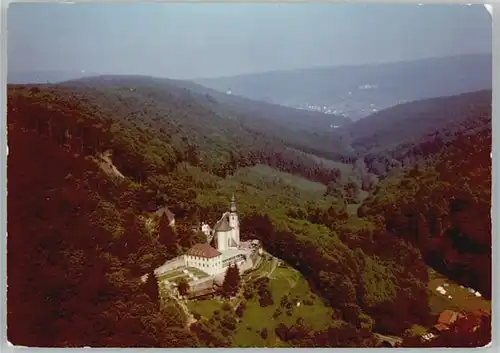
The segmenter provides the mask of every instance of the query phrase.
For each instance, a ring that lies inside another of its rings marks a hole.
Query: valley
[[[118,5],[88,2],[71,6],[47,3],[13,3],[5,10],[8,27],[2,72],[6,77],[5,161],[6,211],[5,244],[6,350],[45,348],[143,349],[238,348],[495,348],[491,345],[494,298],[492,206],[493,70],[491,6],[484,5],[305,3],[125,3]]]
[[[448,309],[463,313],[491,308],[491,200],[491,90],[396,106],[329,132],[318,133],[321,120],[333,118],[293,110],[295,120],[319,119],[309,128],[283,120],[292,109],[250,100],[227,100],[175,81],[136,76],[101,76],[69,81],[60,84],[10,85],[8,91],[8,214],[9,340],[17,344],[43,346],[176,347],[379,347],[381,335],[417,345],[425,343],[419,337],[434,326],[438,315]],[[227,208],[233,194],[237,197],[242,241],[257,239],[265,251],[255,270],[242,274],[238,291],[225,306],[222,293],[198,300],[186,300],[167,294],[155,275],[156,269],[208,240],[197,229],[204,222],[215,225]],[[163,215],[155,222],[144,221],[165,207],[175,216],[175,222]],[[444,297],[434,289],[447,283],[453,290],[452,298]],[[462,333],[475,343],[485,339],[484,331]],[[408,120],[397,131],[388,129],[402,115]],[[471,296],[459,286],[480,290],[482,297]],[[376,130],[368,127],[369,120],[378,121]],[[37,314],[20,321],[27,310]],[[61,315],[56,321],[50,319],[55,311]]]
[[[404,103],[431,98],[449,96],[491,88],[491,69],[492,63],[490,54],[475,54],[433,58],[412,61],[385,63],[381,64],[332,67],[322,67],[260,73],[217,78],[197,79],[196,82],[224,93],[230,88],[232,94],[258,100],[267,97],[270,102],[300,109],[325,112],[346,117],[353,121],[357,121],[379,111]],[[442,80],[435,80],[434,74],[438,72]],[[302,85],[295,85],[299,81]]]

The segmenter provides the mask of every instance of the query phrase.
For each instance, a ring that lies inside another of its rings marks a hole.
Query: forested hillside
[[[36,347],[67,346],[71,347],[94,346],[151,347],[196,345],[197,340],[184,326],[184,320],[175,306],[166,306],[160,311],[156,283],[141,285],[139,276],[162,264],[166,256],[172,256],[166,247],[150,236],[136,216],[144,212],[141,196],[147,193],[147,188],[129,181],[112,180],[90,159],[93,141],[86,139],[79,145],[88,151],[79,150],[73,144],[70,151],[64,149],[61,141],[47,131],[24,125],[22,120],[13,114],[9,116],[8,197],[8,241],[7,273],[8,281],[7,305],[8,339],[12,344]],[[40,107],[32,106],[34,115],[44,112]],[[81,128],[89,128],[92,121],[88,119]],[[58,127],[65,127],[60,119]]]
[[[358,211],[359,216],[383,215],[387,229],[418,246],[428,263],[451,278],[481,291],[488,298],[491,294],[491,220],[490,216],[491,202],[491,90],[472,93],[403,105],[387,110],[387,114],[369,117],[383,122],[375,128],[387,132],[380,134],[361,130],[361,136],[371,136],[363,141],[372,141],[376,147],[364,157],[368,169],[389,176],[378,184],[371,196],[366,199]],[[409,118],[402,132],[388,129],[391,121],[395,122],[406,113]],[[411,136],[410,131],[414,131],[415,135],[411,140],[400,144],[386,142],[384,150],[384,138],[395,141],[403,136]],[[416,138],[426,125],[428,134]],[[406,169],[394,169],[391,174],[390,161],[394,163],[392,167],[406,167]]]
[[[488,225],[491,165],[486,157],[492,128],[455,138],[435,147],[435,172],[417,169],[385,179],[364,202],[357,215],[349,215],[348,207],[360,202],[359,187],[352,179],[343,180],[340,168],[299,147],[263,128],[249,127],[242,117],[207,97],[204,103],[198,94],[182,89],[165,89],[148,80],[110,78],[50,85],[8,87],[8,336],[11,343],[32,346],[107,346],[134,347],[231,346],[232,338],[219,339],[212,327],[188,329],[184,315],[174,303],[160,303],[152,270],[201,240],[190,226],[217,219],[233,192],[237,195],[242,221],[242,237],[261,239],[266,250],[300,271],[312,287],[333,310],[332,326],[319,331],[300,331],[279,337],[292,346],[364,346],[374,332],[399,335],[416,324],[430,326],[434,319],[429,311],[427,262],[443,271],[487,290],[489,277],[480,273],[487,265],[465,270],[462,265],[476,266],[475,255],[486,254],[491,235]],[[156,234],[145,226],[151,211],[167,204],[178,218],[175,231]],[[479,245],[472,257],[457,256],[468,239]],[[109,157],[117,172],[103,166],[104,155]],[[480,140],[483,147],[477,158],[472,146]],[[438,245],[425,245],[431,234],[439,239]],[[151,274],[146,284],[140,281],[141,274]],[[480,219],[484,220],[482,228],[475,228]],[[437,260],[446,258],[444,265]]]
[[[356,66],[324,67],[268,72],[227,77],[203,79],[196,80],[200,84],[224,92],[230,88],[234,94],[254,99],[270,101],[274,103],[297,107],[325,107],[333,111],[346,114],[354,121],[372,115],[373,109],[380,110],[402,103],[437,97],[454,95],[492,88],[492,58],[491,54],[464,55],[436,58],[431,58],[412,61]]]
[[[491,89],[454,96],[435,98],[402,104],[381,111],[347,126],[339,128],[338,133],[349,135],[353,148],[360,152],[377,152],[396,147],[403,143],[417,142],[427,134],[440,130],[450,123],[460,124],[467,118],[487,114],[491,107]]]
[[[379,112],[346,127],[339,132],[349,137],[351,145],[364,160],[367,170],[380,176],[385,176],[393,169],[399,167],[411,167],[417,163],[428,161],[445,146],[450,145],[459,135],[473,136],[480,131],[491,128],[491,90],[485,90],[448,97],[444,97],[407,103]]]
[[[187,126],[199,130],[219,130],[215,133],[224,134],[225,139],[240,137],[237,132],[244,128],[246,134],[250,132],[277,137],[285,144],[302,149],[330,158],[338,159],[346,153],[345,146],[339,138],[332,138],[333,134],[329,126],[347,124],[351,121],[343,117],[299,110],[252,100],[219,92],[185,81],[172,80],[143,76],[112,76],[112,75],[86,78],[62,83],[58,86],[70,88],[80,88],[85,87],[95,92],[105,87],[107,91],[113,90],[124,99],[134,97],[136,103],[147,104],[149,108],[156,109],[155,115],[163,116],[175,109],[182,109],[180,116],[170,114],[169,119],[179,120],[181,117]],[[130,87],[135,89],[129,92],[124,92]],[[150,101],[154,98],[154,104]]]
[[[431,265],[460,282],[477,289],[489,297],[491,293],[491,220],[490,216],[491,200],[491,111],[489,116],[467,119],[468,131],[446,140],[439,137],[421,143],[418,147],[424,151],[426,158],[435,160],[422,167],[417,165],[410,170],[386,179],[377,186],[375,192],[366,200],[358,212],[360,216],[373,215],[384,215],[386,228],[417,245]]]

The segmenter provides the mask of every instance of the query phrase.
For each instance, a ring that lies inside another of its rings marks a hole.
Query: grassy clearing
[[[204,278],[209,276],[208,274],[201,270],[193,267],[190,267],[186,269],[193,274],[193,275],[198,277],[199,278]]]
[[[247,281],[251,281],[249,280],[255,279],[270,272],[273,266],[273,262],[274,260],[269,255],[265,255],[261,257],[261,262],[258,268],[248,273],[243,275],[243,278]]]
[[[311,181],[291,174],[279,171],[268,166],[259,164],[255,166],[239,169],[232,179],[244,182],[246,181],[253,185],[256,180],[260,180],[269,185],[273,183],[282,183],[304,192],[322,195],[326,190],[326,186],[320,183]]]
[[[310,157],[316,161],[317,163],[321,163],[323,164],[325,168],[332,168],[338,169],[341,171],[342,175],[342,179],[348,180],[346,179],[351,175],[353,170],[352,165],[323,158],[315,155],[311,154],[292,148],[287,148],[297,153]]]
[[[332,310],[316,295],[312,292],[308,283],[300,273],[289,267],[276,267],[270,278],[270,288],[274,304],[266,307],[261,307],[258,300],[258,296],[246,301],[246,309],[232,337],[234,346],[239,347],[285,347],[288,346],[276,337],[274,330],[281,323],[291,326],[300,316],[311,329],[319,330],[335,323]],[[197,313],[207,319],[212,318],[216,310],[222,311],[224,301],[215,299],[191,301],[187,305],[192,314]],[[265,255],[258,269],[244,277],[245,283],[268,273],[273,267],[273,259]],[[291,309],[281,308],[282,312],[277,318],[273,318],[276,309],[280,308],[281,297],[287,295],[292,304]],[[265,340],[261,336],[261,331],[267,327],[268,336]],[[306,300],[309,305],[305,305]],[[297,302],[301,303],[297,307]]]
[[[280,347],[285,346],[277,338],[273,330],[281,323],[288,325],[294,324],[299,317],[303,317],[305,324],[314,329],[321,329],[332,323],[332,311],[316,295],[312,293],[309,285],[300,273],[288,267],[284,268],[276,268],[271,277],[270,287],[274,302],[273,306],[261,307],[257,298],[255,298],[246,302],[247,307],[233,337],[235,346],[242,347]],[[274,319],[273,315],[277,308],[279,308],[281,299],[286,294],[294,304],[290,311],[291,315],[287,315],[286,308],[281,315]],[[267,328],[268,332],[268,339],[263,339],[260,335],[262,328]],[[309,300],[312,305],[305,305],[303,300]],[[296,306],[296,302],[300,302],[300,306]]]
[[[359,208],[363,203],[363,201],[367,198],[369,194],[367,191],[361,190],[359,192],[359,202],[355,204],[348,204],[347,207],[347,212],[350,216],[355,217],[357,217],[357,212]]]
[[[168,272],[161,274],[158,276],[158,280],[162,281],[165,280],[169,280],[169,281],[179,276],[185,276],[185,274],[181,271],[183,270],[175,270],[177,271]]]
[[[171,282],[172,282],[177,285],[183,280],[187,281],[188,283],[192,280],[191,279],[188,275],[181,275],[183,276],[178,276],[169,280]]]
[[[459,311],[470,311],[480,309],[487,309],[491,310],[491,302],[481,297],[477,297],[466,289],[468,288],[461,288],[460,285],[455,282],[449,280],[432,269],[429,269],[429,283],[428,287],[429,293],[429,305],[433,314],[438,314],[447,309]],[[447,292],[445,296],[436,291],[437,286],[442,286]],[[447,298],[449,294],[452,298],[451,299]],[[444,286],[445,282],[449,286]]]
[[[410,328],[411,332],[411,336],[415,337],[419,337],[422,336],[428,332],[428,330],[427,328],[420,325],[415,324]]]
[[[347,207],[347,213],[351,216],[356,216],[358,210],[361,205],[362,204],[348,204]]]
[[[191,279],[188,274],[184,274],[183,269],[179,270],[175,270],[171,272],[167,272],[158,276],[158,280],[161,281],[167,280],[171,282],[178,283],[183,279],[186,279],[190,283]],[[199,278],[199,279],[204,278],[209,276],[208,274],[196,268],[190,267],[186,269],[195,276]]]
[[[206,300],[193,300],[188,302],[187,305],[188,308],[193,315],[196,313],[200,314],[203,318],[211,318],[216,310],[222,310],[223,302],[218,300],[212,299],[208,299]]]

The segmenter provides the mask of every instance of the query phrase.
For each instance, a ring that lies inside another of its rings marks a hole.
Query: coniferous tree
[[[179,254],[179,242],[178,235],[170,225],[169,222],[168,217],[162,216],[159,222],[159,239],[160,243],[164,245],[166,248],[169,256],[174,257]]]
[[[144,289],[155,305],[159,305],[160,302],[159,297],[159,290],[157,280],[155,274],[151,271],[147,276],[146,282],[144,284]]]
[[[226,296],[233,296],[237,293],[239,286],[241,278],[240,275],[239,270],[236,264],[229,266],[226,273],[223,284],[223,291]]]
[[[183,278],[184,279],[181,279],[177,286],[178,291],[180,295],[184,296],[188,294],[189,292],[190,287],[187,281]]]

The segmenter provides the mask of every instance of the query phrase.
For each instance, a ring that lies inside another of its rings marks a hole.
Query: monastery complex
[[[181,278],[187,278],[192,290],[200,290],[212,287],[213,283],[222,283],[228,267],[233,264],[237,265],[241,273],[252,269],[258,256],[262,251],[259,240],[240,242],[240,227],[235,198],[233,194],[230,211],[224,213],[212,229],[207,223],[202,223],[201,230],[206,235],[206,242],[196,244],[184,254],[172,260],[168,261],[163,265],[155,270],[155,275],[172,286]]]

